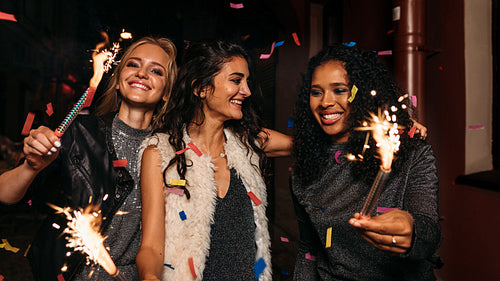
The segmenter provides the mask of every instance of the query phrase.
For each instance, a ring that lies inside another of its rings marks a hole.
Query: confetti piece
[[[415,96],[411,96],[412,103],[414,107],[417,107],[417,97]]]
[[[165,266],[172,269],[172,270],[176,270],[175,269],[172,265],[168,264],[164,264],[164,266]]]
[[[24,254],[24,257],[27,257],[28,252],[31,246],[31,244],[29,244]]]
[[[350,47],[352,47],[356,45],[356,42],[352,42],[352,41],[348,43],[341,43],[344,45]]]
[[[197,277],[194,266],[193,259],[192,257],[189,257],[188,260],[190,270],[192,275],[195,280]]]
[[[283,275],[287,275],[288,277],[289,273],[288,270],[282,270],[281,273]]]
[[[326,239],[326,243],[325,248],[330,248],[331,246],[332,227],[329,227],[327,230]]]
[[[113,161],[113,166],[116,167],[126,167],[128,163],[127,159],[120,159],[118,160],[113,160],[112,163]]]
[[[319,209],[323,212],[325,211],[325,208],[320,206],[313,206],[311,207]]]
[[[377,54],[377,55],[381,56],[386,55],[392,55],[392,50],[386,50],[382,51],[378,51]]]
[[[17,20],[13,14],[3,13],[5,12],[0,12],[0,20],[5,20],[10,21],[17,22]]]
[[[377,207],[376,212],[380,213],[384,213],[394,209],[397,209],[395,208],[381,207]]]
[[[413,138],[416,130],[416,127],[413,127],[409,130],[408,135],[411,137],[409,138]]]
[[[0,281],[4,281],[4,276],[0,274]]]
[[[84,103],[83,108],[88,107],[90,107],[91,104],[95,93],[96,89],[95,87],[89,87],[88,89],[88,93]]]
[[[179,212],[179,215],[182,221],[186,220],[187,218],[187,217],[184,211],[180,211],[182,212]]]
[[[443,66],[439,66],[438,68],[441,72],[442,71],[444,70]]]
[[[64,277],[63,276],[61,272],[58,276],[57,274],[57,280],[60,281],[65,281]]]
[[[190,41],[188,40],[184,40],[185,45],[186,43],[185,49],[188,49],[190,44]]]
[[[336,162],[340,164],[341,163],[338,157],[340,156],[342,152],[341,151],[337,151],[335,154],[335,158]]]
[[[277,42],[273,42],[271,48],[271,50],[269,54],[262,54],[260,55],[260,59],[269,59],[272,54],[274,50],[275,44]]]
[[[348,100],[351,104],[354,99],[358,90],[359,89],[355,86],[357,85],[353,85],[351,91],[351,95],[348,99]]]
[[[484,129],[484,125],[472,125],[474,126],[469,126],[468,129],[471,130],[477,130]]]
[[[186,180],[180,179],[169,179],[169,183],[170,185],[185,186],[186,184]]]
[[[394,29],[390,29],[392,30],[387,31],[387,35],[390,35],[388,34],[394,33]]]
[[[280,237],[281,241],[284,242],[288,243],[289,241],[289,239],[285,237]]]
[[[247,192],[248,197],[249,196],[256,206],[258,206],[262,203],[261,202],[255,194],[251,191]]]
[[[293,35],[292,36],[296,45],[299,46],[302,44],[300,42],[298,36],[296,32],[295,32],[291,34]]]
[[[22,130],[21,135],[26,136],[28,136],[33,122],[35,117],[35,114],[31,112],[29,112],[26,119]]]
[[[60,229],[60,226],[58,224],[54,223],[53,222],[52,227],[56,229]]]
[[[240,9],[244,8],[244,7],[243,3],[239,3],[235,4],[236,3],[230,3],[230,7],[234,9]]]
[[[183,153],[189,149],[191,148],[188,147],[186,148],[185,148],[181,150],[175,152],[175,154],[179,155]]]
[[[203,154],[196,146],[193,142],[189,142],[191,143],[188,143],[188,145],[198,156],[202,156]]]
[[[53,113],[53,109],[52,104],[50,101],[46,106],[46,111],[45,111],[48,116],[51,116]]]
[[[316,261],[316,257],[315,256],[310,254],[311,253],[305,253],[305,259],[313,261]]]
[[[16,253],[21,249],[14,247],[11,245],[10,244],[7,239],[1,239],[3,243],[1,245],[0,243],[0,248],[2,248],[7,251],[12,251],[10,252]]]
[[[288,128],[292,128],[293,127],[294,119],[291,115],[288,119]]]
[[[254,268],[255,278],[258,280],[266,267],[267,266],[263,258],[261,256],[256,262],[254,265]]]
[[[28,200],[27,204],[30,206],[32,206],[32,200],[30,200],[32,199]]]
[[[179,195],[183,195],[184,194],[184,190],[183,189],[175,188],[168,188],[165,190],[165,194],[172,193]]]
[[[283,45],[285,41],[280,41],[276,43],[274,47],[278,47]]]

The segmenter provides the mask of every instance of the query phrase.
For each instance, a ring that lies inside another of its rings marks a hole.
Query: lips
[[[135,81],[128,84],[133,88],[139,89],[147,91],[147,90],[151,90],[151,88],[147,85],[143,83]]]
[[[235,99],[230,100],[231,103],[237,105],[241,107],[243,102],[243,100]]]
[[[320,118],[322,123],[326,125],[330,125],[335,123],[339,120],[340,120],[344,113],[342,112],[323,112],[319,113],[319,115]]]

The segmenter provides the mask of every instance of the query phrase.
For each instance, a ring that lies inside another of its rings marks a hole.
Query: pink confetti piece
[[[313,261],[316,261],[316,257],[312,255],[309,253],[305,253],[305,259]]]
[[[96,88],[94,87],[89,87],[88,89],[88,93],[84,103],[83,108],[88,107],[91,105],[94,95],[96,91]]]
[[[471,130],[477,130],[484,129],[484,125],[472,125],[474,126],[469,126],[468,129]]]
[[[175,188],[169,188],[165,190],[165,194],[171,193],[179,195],[183,195],[184,194],[184,190],[183,189]]]
[[[295,32],[291,34],[293,35],[292,36],[296,45],[299,46],[302,44],[300,42],[298,36],[296,32]]]
[[[49,117],[50,116],[53,114],[53,109],[52,104],[50,101],[46,106],[46,113]]]
[[[247,194],[255,204],[256,205],[258,206],[262,203],[261,202],[255,194],[251,191],[247,192]]]
[[[175,154],[179,155],[183,153],[189,149],[191,148],[188,147],[186,148],[185,148],[181,150],[175,152]]]
[[[378,51],[377,54],[377,55],[381,56],[386,55],[392,55],[392,50],[386,50],[382,51]]]
[[[184,40],[184,42],[186,45],[184,49],[188,49],[190,45],[190,41],[188,40]]]
[[[281,241],[284,242],[289,243],[289,239],[285,237],[280,237]]]
[[[342,152],[341,151],[337,151],[335,154],[335,158],[336,162],[340,164],[341,163],[339,159],[338,158],[341,154]]]
[[[27,204],[30,206],[32,206],[32,200],[30,200],[32,199],[28,200]]]
[[[189,142],[191,143],[188,143],[188,145],[198,156],[202,156],[203,154],[197,147],[193,142]]]
[[[397,209],[395,208],[381,207],[377,207],[376,212],[379,213],[384,213],[394,209]]]
[[[0,20],[5,20],[10,21],[17,22],[17,20],[13,14],[6,13],[2,12],[0,12]]]
[[[244,7],[243,3],[235,3],[237,4],[233,3],[230,3],[230,7],[234,9],[240,9],[244,8]]]
[[[31,112],[29,112],[26,119],[22,130],[21,135],[26,136],[28,136],[34,120],[35,116],[35,114]]]
[[[411,96],[412,103],[415,108],[417,107],[417,97],[415,96]]]
[[[274,50],[274,49],[276,42],[273,42],[271,48],[271,50],[269,54],[262,54],[260,55],[260,59],[269,59],[271,56]]]
[[[193,258],[191,257],[189,257],[188,260],[189,267],[193,278],[196,279],[197,277],[194,266]]]
[[[116,167],[126,167],[128,163],[127,159],[120,159],[118,160],[113,160],[112,163],[113,161],[113,166]]]

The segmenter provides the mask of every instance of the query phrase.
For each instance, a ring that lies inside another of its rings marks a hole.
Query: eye
[[[240,84],[242,79],[240,78],[233,78],[235,79],[231,79],[231,81],[238,85]]]
[[[128,61],[126,65],[128,67],[136,68],[140,66],[139,65],[137,62],[130,60],[132,61]]]
[[[163,71],[161,69],[157,68],[153,68],[152,67],[151,72],[159,76],[163,76]]]
[[[312,89],[310,92],[310,95],[314,97],[317,97],[322,95],[323,94],[322,91],[316,89]]]
[[[335,90],[334,88],[334,93],[340,95],[344,94],[348,92],[348,89],[344,88],[336,88]]]

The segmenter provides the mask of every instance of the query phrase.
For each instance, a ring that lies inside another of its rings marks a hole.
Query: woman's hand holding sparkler
[[[43,169],[51,163],[57,156],[59,152],[61,145],[60,139],[54,134],[54,131],[44,126],[40,126],[39,128],[31,130],[28,136],[24,140],[23,152],[26,159],[25,163],[29,165],[33,170],[37,172]]]
[[[408,212],[397,209],[394,209],[380,215],[371,217],[370,220],[362,219],[360,213],[355,213],[354,217],[349,220],[349,222],[360,235],[368,242],[377,248],[391,254],[404,254],[411,248],[413,232],[413,217]]]

